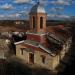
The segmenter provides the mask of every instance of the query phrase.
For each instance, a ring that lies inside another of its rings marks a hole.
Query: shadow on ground
[[[8,62],[4,60],[1,60],[0,67],[0,75],[55,75],[51,73],[50,72],[50,71],[46,69],[40,68],[42,69],[38,68],[33,69],[29,67],[26,65],[24,65],[18,62]]]

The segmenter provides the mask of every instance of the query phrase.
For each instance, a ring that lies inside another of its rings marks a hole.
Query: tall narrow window
[[[33,30],[35,28],[36,22],[35,17],[33,17]]]
[[[40,27],[42,30],[43,26],[43,17],[40,17]]]
[[[25,48],[21,48],[21,55],[23,55],[23,50],[24,52]]]
[[[23,55],[23,49],[21,49],[21,55]]]
[[[42,61],[42,63],[46,63],[45,62],[46,57],[43,55],[41,55]]]
[[[33,53],[29,53],[29,61],[30,63],[34,63],[34,54]]]

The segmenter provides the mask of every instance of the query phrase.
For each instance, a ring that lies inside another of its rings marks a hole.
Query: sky
[[[60,18],[64,18],[68,19],[74,16],[75,16],[75,0],[4,0],[0,0],[0,20],[17,20],[15,19],[19,20],[23,20],[28,19],[29,15],[28,14],[30,11],[31,7],[37,3],[39,1],[41,5],[42,4],[43,5],[45,9],[47,14],[47,18],[49,19]]]

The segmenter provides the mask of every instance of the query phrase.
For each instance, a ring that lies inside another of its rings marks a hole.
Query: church
[[[15,43],[16,47],[16,57],[20,58],[20,59],[24,60],[24,62],[30,63],[34,65],[35,64],[39,66],[40,64],[40,66],[50,70],[54,70],[58,65],[59,63],[60,65],[60,62],[64,57],[68,51],[71,45],[72,39],[71,34],[63,25],[53,26],[47,27],[46,25],[47,15],[45,10],[43,6],[38,2],[38,3],[34,5],[31,9],[30,13],[29,14],[30,28],[31,29],[27,30],[26,34],[27,36],[26,40],[20,41]]]

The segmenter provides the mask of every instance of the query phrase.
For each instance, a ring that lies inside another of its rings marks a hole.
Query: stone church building
[[[56,26],[46,27],[46,23],[47,15],[43,6],[39,3],[37,3],[37,4],[33,6],[29,14],[30,16],[30,29],[26,32],[27,38],[28,39],[18,42],[15,43],[16,47],[16,56],[21,59],[22,59],[26,62],[34,64],[39,65],[42,67],[52,70],[54,70],[58,65],[65,55],[68,51],[70,47],[71,43],[71,38],[72,40],[71,34],[64,26],[60,25]]]

